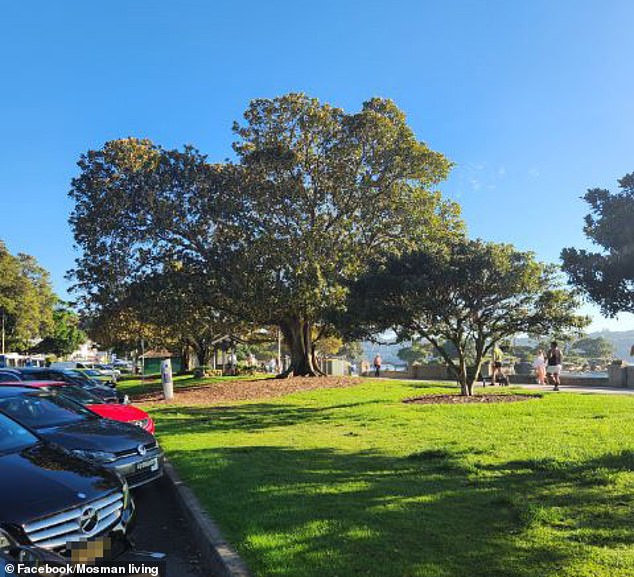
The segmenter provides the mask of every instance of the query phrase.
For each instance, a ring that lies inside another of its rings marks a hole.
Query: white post
[[[171,359],[167,358],[169,359],[164,359],[161,363],[161,375],[163,390],[164,397],[166,400],[170,400],[174,398],[173,381],[172,374]]]

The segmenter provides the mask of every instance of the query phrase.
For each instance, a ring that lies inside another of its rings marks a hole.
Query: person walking
[[[544,356],[543,350],[539,349],[537,355],[533,363],[534,368],[538,384],[545,385],[546,369],[546,362]]]
[[[553,390],[558,392],[560,384],[560,374],[562,366],[562,354],[556,341],[553,341],[547,355],[547,364],[546,371],[554,385]]]
[[[373,363],[375,371],[375,377],[379,377],[380,376],[380,372],[382,361],[380,354],[377,353],[377,354],[374,359]]]
[[[501,385],[505,383],[505,378],[502,372],[503,351],[496,345],[493,349],[492,356],[492,366],[491,383],[493,387],[498,381]]]

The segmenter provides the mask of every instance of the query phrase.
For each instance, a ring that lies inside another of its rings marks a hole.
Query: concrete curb
[[[223,537],[217,525],[208,515],[192,491],[180,478],[171,464],[166,461],[164,467],[165,476],[173,490],[178,503],[191,527],[197,545],[207,566],[212,570],[213,577],[253,577],[246,565],[234,549]]]

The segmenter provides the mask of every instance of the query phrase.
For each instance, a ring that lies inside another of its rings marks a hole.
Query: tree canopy
[[[614,353],[614,344],[601,335],[597,337],[583,337],[575,341],[571,346],[571,350],[581,352],[584,357],[603,360],[610,359]]]
[[[80,173],[73,181],[70,195],[76,204],[70,220],[77,245],[83,250],[72,273],[86,310],[98,313],[127,298],[131,286],[170,270],[182,277],[194,276],[206,292],[205,304],[232,317],[262,326],[279,325],[291,354],[290,374],[309,375],[316,374],[314,339],[329,334],[326,311],[345,308],[347,284],[366,270],[369,264],[433,242],[439,242],[461,230],[457,206],[443,200],[434,187],[447,176],[452,163],[416,139],[403,114],[390,100],[373,99],[364,103],[360,112],[351,114],[298,93],[276,98],[254,100],[245,112],[243,124],[235,124],[237,163],[211,164],[193,147],[169,151],[146,140],[128,139],[109,142],[100,150],[87,152],[79,161]]]
[[[385,265],[363,275],[351,288],[347,315],[354,318],[355,322],[344,320],[344,327],[362,327],[362,335],[370,337],[390,329],[396,332],[399,340],[424,339],[431,343],[437,352],[454,371],[464,394],[469,395],[484,358],[498,342],[518,334],[543,334],[581,329],[589,320],[576,314],[578,302],[573,293],[561,286],[554,267],[539,263],[531,253],[517,251],[512,246],[465,239],[389,259]],[[455,347],[456,355],[449,354],[447,342]]]
[[[584,196],[592,211],[585,218],[584,232],[591,241],[600,248],[600,252],[593,252],[582,249],[567,248],[562,251],[563,268],[568,274],[572,283],[583,290],[589,298],[600,306],[603,313],[612,317],[620,312],[634,312],[634,173],[630,173],[618,181],[620,192],[612,193],[608,190],[599,188],[589,189]]]
[[[51,353],[57,356],[68,355],[72,353],[83,343],[87,340],[86,333],[79,327],[80,321],[79,316],[64,303],[59,302],[56,306],[53,312],[53,324],[47,335],[34,347],[31,348],[31,352],[40,353]]]
[[[4,316],[5,338],[5,349],[26,352],[32,345],[32,341],[46,335],[53,328],[53,308],[57,300],[52,290],[48,273],[37,262],[32,256],[20,253],[16,256],[11,255],[2,241],[0,241],[0,324]]]

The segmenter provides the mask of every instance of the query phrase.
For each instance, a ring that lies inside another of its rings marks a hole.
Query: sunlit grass
[[[311,577],[357,576],[383,577],[446,576],[457,577],[634,576],[634,397],[546,393],[543,398],[526,402],[467,405],[403,405],[402,399],[426,393],[456,391],[447,385],[429,385],[413,382],[368,380],[356,387],[311,391],[257,402],[224,404],[220,407],[165,407],[152,409],[162,444],[181,473],[258,576]]]

